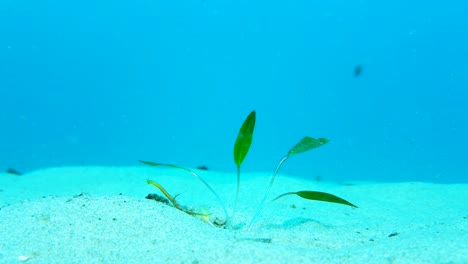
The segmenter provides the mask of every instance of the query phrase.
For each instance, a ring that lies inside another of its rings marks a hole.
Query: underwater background
[[[282,172],[301,177],[334,181],[423,181],[449,183],[468,182],[468,16],[468,2],[464,0],[441,1],[216,1],[206,0],[162,1],[141,0],[129,1],[64,1],[2,0],[0,8],[0,170],[11,168],[23,172],[51,166],[138,166],[139,159],[170,163],[188,167],[204,166],[217,171],[235,171],[232,150],[240,125],[251,110],[257,110],[257,123],[252,146],[242,168],[248,172],[270,172],[291,147],[304,136],[326,137],[332,140],[326,146],[291,159],[282,167]]]

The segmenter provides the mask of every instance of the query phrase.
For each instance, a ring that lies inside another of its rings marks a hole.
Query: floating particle
[[[354,71],[354,75],[355,77],[359,77],[361,74],[363,69],[363,65],[357,65],[356,67],[355,65]]]

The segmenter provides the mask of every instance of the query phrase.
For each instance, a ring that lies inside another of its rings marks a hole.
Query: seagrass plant
[[[334,203],[355,207],[355,205],[339,197],[328,193],[306,190],[294,191],[281,194],[267,202],[270,192],[276,177],[283,163],[292,156],[302,153],[321,146],[329,142],[327,138],[312,138],[306,136],[297,143],[281,160],[278,164],[272,176],[259,207],[248,226],[248,230],[250,231],[265,209],[273,202],[286,196],[294,195],[304,199]],[[234,147],[234,161],[237,167],[237,177],[236,196],[232,216],[236,214],[240,185],[241,165],[249,150],[252,142],[256,117],[256,112],[252,111],[247,117],[240,129]],[[224,227],[229,229],[233,228],[226,206],[220,197],[212,187],[198,174],[192,170],[182,167],[170,164],[166,164],[146,161],[140,161],[141,163],[152,166],[164,166],[173,168],[183,170],[191,174],[205,185],[214,196],[221,206],[225,215],[225,222]],[[147,183],[157,187],[176,208],[190,215],[200,217],[204,220],[208,221],[209,214],[202,212],[196,212],[187,209],[179,204],[174,197],[169,194],[161,185],[156,182],[148,179]]]

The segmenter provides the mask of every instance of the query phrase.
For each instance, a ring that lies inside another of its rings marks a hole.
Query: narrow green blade
[[[256,114],[253,110],[248,116],[241,127],[239,131],[237,139],[235,143],[234,150],[234,160],[237,166],[240,167],[250,148],[252,140],[255,124]]]
[[[314,138],[308,137],[306,136],[289,151],[288,156],[290,156],[311,150],[311,149],[319,147],[329,142],[329,139],[323,138]]]
[[[159,166],[164,164],[152,162],[139,160],[139,162],[150,166]]]
[[[139,160],[139,162],[140,162],[147,165],[152,166],[163,166],[173,168],[184,170],[189,172],[193,174],[193,173],[194,172],[189,169],[175,165],[169,164],[158,163],[154,162],[146,161]],[[197,175],[196,177],[198,178]]]
[[[295,194],[305,199],[321,201],[335,203],[342,204],[354,207],[358,207],[343,199],[331,194],[322,192],[308,191],[299,191],[295,193]]]

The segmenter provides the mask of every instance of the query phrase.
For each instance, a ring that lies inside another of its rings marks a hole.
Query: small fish
[[[359,77],[361,74],[363,69],[363,65],[357,65],[356,67],[355,65],[354,71],[354,75],[355,77]]]
[[[202,170],[208,170],[208,167],[204,165],[196,167],[197,169]]]
[[[6,171],[6,173],[7,173],[19,176],[23,174],[22,173],[17,171],[18,170],[16,170],[12,168],[8,168]]]

